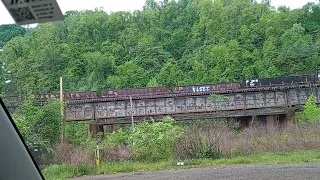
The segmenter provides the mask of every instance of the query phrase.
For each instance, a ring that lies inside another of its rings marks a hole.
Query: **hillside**
[[[2,49],[5,44],[13,38],[18,36],[22,36],[26,33],[26,29],[17,25],[13,24],[7,24],[3,25],[0,25],[0,49]]]
[[[156,3],[152,0],[147,0],[143,10],[132,12],[117,12],[109,14],[101,10],[91,11],[71,11],[66,13],[66,18],[63,22],[47,23],[27,31],[25,35],[12,38],[4,47],[4,52],[2,56],[12,74],[12,83],[5,86],[1,85],[3,92],[10,94],[24,93],[55,92],[59,91],[59,75],[64,76],[64,90],[69,91],[97,90],[111,88],[128,88],[165,85],[178,85],[238,81],[250,78],[267,77],[300,73],[310,73],[319,66],[320,34],[320,4],[307,4],[302,9],[294,10],[282,7],[276,10],[269,6],[268,0],[258,3],[251,0],[181,0],[177,2],[165,0],[161,3]]]

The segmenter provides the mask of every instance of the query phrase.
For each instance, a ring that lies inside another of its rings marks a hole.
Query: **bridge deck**
[[[127,118],[131,118],[131,114],[137,119],[146,117],[152,117],[157,118],[169,115],[181,119],[185,119],[189,117],[202,118],[232,117],[258,115],[265,115],[270,114],[285,113],[285,109],[291,107],[305,104],[311,93],[316,93],[318,103],[320,96],[318,93],[319,84],[304,84],[297,86],[283,86],[271,87],[255,88],[244,90],[239,89],[228,93],[220,92],[222,98],[215,99],[209,98],[209,93],[177,94],[171,94],[163,96],[141,97],[137,97],[133,99],[132,106],[133,111],[131,112],[131,104],[128,97],[113,99],[103,99],[85,100],[69,101],[66,110],[66,116],[68,121],[87,120],[100,120],[111,124],[115,121],[122,122],[127,122]]]
[[[129,97],[111,98],[87,99],[72,100],[66,101],[67,105],[65,110],[66,120],[69,121],[95,120],[99,122],[107,124],[118,123],[128,123],[132,114],[136,121],[146,118],[152,117],[155,119],[159,119],[169,115],[179,120],[192,119],[206,119],[224,117],[236,117],[275,114],[281,114],[285,113],[286,109],[295,106],[304,105],[312,92],[317,96],[317,102],[320,102],[320,83],[305,83],[303,84],[296,84],[276,86],[270,86],[255,88],[240,89],[224,91],[191,93],[179,94],[171,94],[148,96],[133,97],[132,107],[133,111],[131,113],[131,106]],[[11,110],[19,105],[12,103],[5,103]],[[212,93],[222,95],[215,99],[208,96]],[[41,104],[46,102],[37,102]]]

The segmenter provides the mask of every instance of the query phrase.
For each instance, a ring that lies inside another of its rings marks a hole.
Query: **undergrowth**
[[[57,146],[55,156],[55,163],[63,165],[53,165],[47,168],[43,171],[48,179],[62,179],[79,176],[93,174],[104,174],[124,172],[149,171],[177,168],[181,168],[241,164],[272,164],[295,163],[320,162],[320,151],[314,150],[320,148],[320,133],[318,130],[320,125],[314,124],[305,124],[297,126],[286,126],[286,128],[266,127],[251,127],[238,132],[232,131],[232,128],[219,124],[198,124],[179,126],[172,118],[166,118],[163,122],[144,122],[136,125],[134,129],[122,129],[107,135],[100,146],[102,164],[99,168],[95,168],[94,163],[95,162],[94,151],[96,146],[94,140],[89,140],[80,144],[72,144],[67,141],[62,142]],[[176,166],[177,161],[183,161],[186,166]]]
[[[43,171],[45,178],[49,180],[63,180],[69,178],[86,175],[101,174],[108,174],[130,172],[136,172],[151,171],[171,169],[176,169],[197,167],[214,166],[236,165],[251,164],[290,164],[313,163],[320,162],[320,150],[310,150],[308,151],[280,152],[281,153],[269,153],[255,154],[248,156],[238,156],[226,158],[216,159],[188,159],[184,160],[184,166],[177,166],[175,160],[156,162],[135,162],[131,161],[111,162],[104,163],[98,168],[92,165],[54,165],[50,166]]]

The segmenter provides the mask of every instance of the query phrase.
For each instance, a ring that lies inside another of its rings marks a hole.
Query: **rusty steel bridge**
[[[67,121],[79,121],[88,120],[93,121],[98,124],[105,125],[127,123],[131,123],[131,117],[133,117],[135,122],[142,121],[151,117],[156,120],[161,119],[166,116],[171,116],[177,120],[213,119],[214,118],[234,118],[279,115],[284,115],[293,110],[298,110],[300,106],[305,104],[310,94],[314,93],[317,97],[317,102],[320,102],[320,94],[319,90],[320,84],[300,84],[288,86],[275,86],[224,91],[213,92],[220,95],[213,97],[207,92],[180,94],[172,94],[144,97],[134,97],[131,104],[129,97],[103,99],[103,98],[87,100],[75,100],[67,102],[65,113]]]
[[[288,122],[295,123],[295,112],[300,110],[312,93],[316,95],[318,104],[320,101],[320,84],[316,83],[307,83],[303,84],[270,86],[255,88],[240,89],[224,91],[177,94],[169,94],[150,96],[132,97],[131,102],[129,97],[112,98],[83,99],[66,101],[65,116],[67,122],[76,121],[90,121],[92,125],[99,126],[121,124],[127,124],[131,123],[132,119],[136,122],[153,119],[160,120],[166,116],[170,116],[177,120],[199,120],[221,118],[226,118],[240,121],[244,127],[254,118],[265,124],[271,125],[279,123],[284,125]],[[217,94],[217,96],[210,96],[210,94]]]

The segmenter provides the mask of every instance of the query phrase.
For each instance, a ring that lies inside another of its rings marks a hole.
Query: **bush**
[[[55,161],[56,163],[63,164],[77,165],[90,164],[94,164],[95,160],[94,151],[94,149],[89,147],[69,144],[66,140],[64,140],[57,145],[56,150],[54,153]]]
[[[83,145],[83,143],[86,143],[89,138],[90,140],[90,133],[88,128],[89,126],[89,122],[78,122],[74,121],[76,122],[69,122],[65,124],[65,138],[68,139],[69,142],[76,145]]]
[[[130,132],[129,130],[123,130],[123,128],[119,128],[118,130],[108,134],[107,138],[103,140],[102,155],[102,159],[105,161],[115,161],[130,160],[132,156],[132,148],[131,148],[129,140]]]
[[[311,94],[306,103],[304,106],[304,109],[303,113],[305,117],[305,122],[316,122],[320,120],[320,109],[317,105],[316,103],[316,99],[317,97],[313,94]]]
[[[107,161],[120,161],[131,160],[132,154],[132,148],[128,146],[119,146],[117,147],[105,147],[102,151],[102,161],[106,162]]]
[[[103,143],[107,145],[112,147],[127,146],[129,145],[129,135],[130,137],[129,131],[125,131],[121,128],[117,129],[119,130],[113,132],[108,135],[106,139],[105,138]]]
[[[224,155],[221,150],[221,148],[227,137],[233,134],[226,127],[219,125],[209,124],[206,126],[189,126],[185,127],[184,132],[184,136],[177,141],[175,145],[175,151],[177,155],[180,159],[197,158],[208,158],[217,159],[223,157]]]
[[[319,131],[320,125],[310,124],[300,124],[298,129],[293,125],[288,124],[286,128],[281,130],[275,127],[252,127],[244,129],[239,134],[235,134],[226,127],[224,126],[212,125],[208,124],[207,126],[188,126],[184,128],[184,137],[175,142],[175,151],[179,158],[183,159],[194,158],[219,158],[223,156],[231,156],[248,155],[257,153],[274,152],[289,152],[299,150],[311,150],[320,148],[320,135]]]
[[[162,122],[155,122],[151,123],[145,122],[138,124],[134,130],[133,134],[130,137],[130,141],[132,142],[131,147],[132,145],[133,155],[134,159],[145,161],[153,161],[166,160],[174,157],[174,143],[176,139],[180,137],[183,133],[182,129],[174,124],[174,120],[170,117],[166,117]]]
[[[206,147],[202,147],[197,150],[196,151],[194,157],[194,158],[205,159],[203,158],[217,159],[222,158],[224,156],[217,147],[213,146],[212,147],[204,146]]]
[[[280,130],[277,128],[272,128],[270,127],[266,129],[265,127],[252,128],[248,128],[244,130],[241,134],[234,138],[229,140],[233,144],[237,146],[241,154],[248,155],[257,153],[272,152],[289,152],[299,150],[305,150],[320,149],[320,135],[319,130],[320,126],[311,124],[305,124],[303,125],[299,125],[298,129],[293,125],[289,125],[285,130]],[[229,150],[226,149],[228,154]]]
[[[120,128],[118,131],[111,134],[105,139],[103,143],[105,146],[104,152],[115,152],[115,150],[122,150],[122,155],[118,154],[113,156],[118,156],[118,158],[108,158],[111,159],[129,159],[129,153],[133,159],[141,161],[155,161],[166,160],[174,157],[174,144],[177,138],[179,138],[182,134],[182,130],[179,126],[175,125],[175,121],[171,118],[167,117],[168,118],[164,118],[162,122],[144,122],[137,124],[135,128],[130,131],[124,131]]]
[[[60,102],[54,100],[47,103],[41,106],[37,106],[33,103],[33,99],[29,99],[17,109],[13,117],[14,121],[16,125],[23,137],[29,149],[31,150],[32,154],[36,160],[37,164],[41,166],[46,165],[53,163],[53,155],[54,145],[59,141],[61,130]]]

